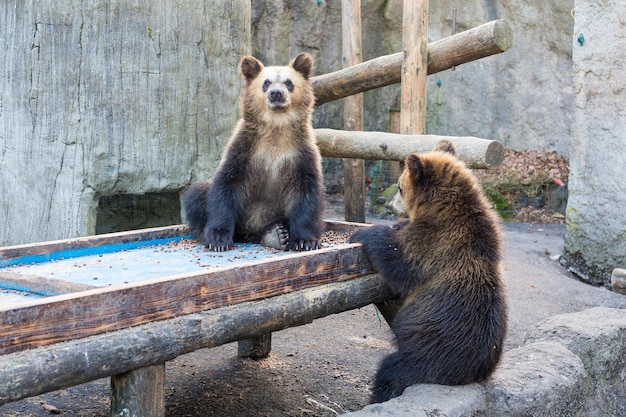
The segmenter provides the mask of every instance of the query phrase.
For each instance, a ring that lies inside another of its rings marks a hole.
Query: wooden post
[[[364,163],[363,159],[343,159],[344,177],[344,189],[345,221],[365,222],[365,184]],[[342,0],[342,51],[344,68],[362,63],[361,28],[361,16],[360,12],[361,0]],[[352,131],[363,131],[363,98],[361,93],[344,98],[343,120],[344,129]]]
[[[401,98],[400,133],[408,135],[417,135],[425,133],[426,115],[426,80],[428,64],[427,48],[428,42],[427,32],[428,16],[428,0],[403,0],[403,58],[401,78]],[[377,303],[377,307],[388,323],[392,322],[402,302],[401,300],[391,300],[385,303]]]
[[[241,358],[247,358],[255,360],[266,358],[268,357],[271,351],[271,333],[265,333],[256,338],[247,339],[238,341],[238,356]]]
[[[428,63],[427,56],[427,40],[428,0],[403,0],[403,51],[404,57],[402,66],[401,83],[401,101],[400,134],[423,134],[425,130],[426,104],[426,79]]]
[[[165,398],[164,393],[165,371],[165,363],[156,365],[148,366],[117,375],[111,376],[111,417],[132,417],[136,416],[149,417],[165,417]]]

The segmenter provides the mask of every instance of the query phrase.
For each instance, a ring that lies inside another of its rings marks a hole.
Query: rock
[[[626,295],[626,269],[619,268],[615,268],[612,273],[611,282],[611,289],[616,292],[622,294]]]
[[[345,414],[350,417],[393,416],[425,416],[454,417],[479,415],[485,417],[524,417],[528,416],[539,417],[597,417],[626,415],[626,382],[623,377],[626,372],[626,310],[613,308],[597,307],[579,312],[555,316],[539,323],[527,336],[523,346],[504,353],[502,360],[491,379],[484,383],[453,387],[421,384],[411,386],[400,396],[384,403],[370,405],[359,411]]]

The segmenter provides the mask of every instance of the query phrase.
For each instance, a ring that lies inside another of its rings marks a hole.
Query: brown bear
[[[405,388],[416,383],[459,385],[482,381],[489,377],[500,360],[507,327],[507,307],[502,268],[502,243],[499,219],[470,170],[456,158],[453,143],[442,140],[431,154],[412,154],[406,159],[405,168],[398,181],[399,195],[391,204],[395,212],[405,212],[409,218],[392,226],[376,225],[355,232],[350,241],[362,243],[363,249],[388,286],[404,300],[391,324],[397,340],[397,351],[383,360],[375,377],[371,402],[376,403],[401,395]]]
[[[324,195],[320,153],[315,140],[311,122],[315,99],[310,80],[313,68],[313,57],[307,53],[301,53],[286,66],[265,66],[252,56],[244,56],[239,63],[244,82],[241,98],[241,117],[225,150],[218,168],[211,180],[191,185],[184,195],[183,202],[190,229],[211,251],[231,250],[235,241],[260,243],[281,249],[308,250],[319,248],[319,241],[323,228]]]

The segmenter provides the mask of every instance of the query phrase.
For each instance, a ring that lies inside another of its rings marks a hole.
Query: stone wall
[[[491,380],[485,383],[462,386],[445,386],[422,384],[411,386],[400,396],[384,403],[370,405],[359,411],[344,415],[351,417],[398,417],[403,416],[426,417],[436,415],[440,417],[504,417],[550,417],[554,416],[587,417],[626,416],[626,313],[624,309],[598,307],[587,310],[553,317],[537,324],[533,330],[527,335],[523,346],[504,353],[502,361]]]
[[[626,39],[623,35],[626,11],[621,0],[606,0],[591,2],[579,0],[575,11],[576,21],[576,37],[573,41],[574,87],[576,94],[570,163],[569,196],[567,210],[567,229],[563,262],[582,279],[595,284],[609,285],[612,269],[626,266],[626,184],[623,177],[626,164],[626,72],[623,67],[626,56]]]
[[[121,194],[177,192],[191,182],[209,175],[215,168],[237,118],[240,80],[237,67],[240,56],[250,51],[250,2],[246,0],[136,2],[87,0],[82,2],[1,2],[0,7],[0,46],[3,51],[0,61],[0,239],[0,246],[94,234],[99,197]]]

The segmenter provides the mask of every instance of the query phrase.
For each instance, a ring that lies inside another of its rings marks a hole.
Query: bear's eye
[[[402,189],[399,185],[398,187],[398,191],[402,197],[403,191],[402,193]]]
[[[294,88],[294,85],[292,81],[288,79],[288,80],[285,81],[285,85],[288,90],[288,91],[292,92]]]
[[[271,81],[268,79],[267,78],[264,82],[263,87],[263,92],[266,92],[271,84]]]

